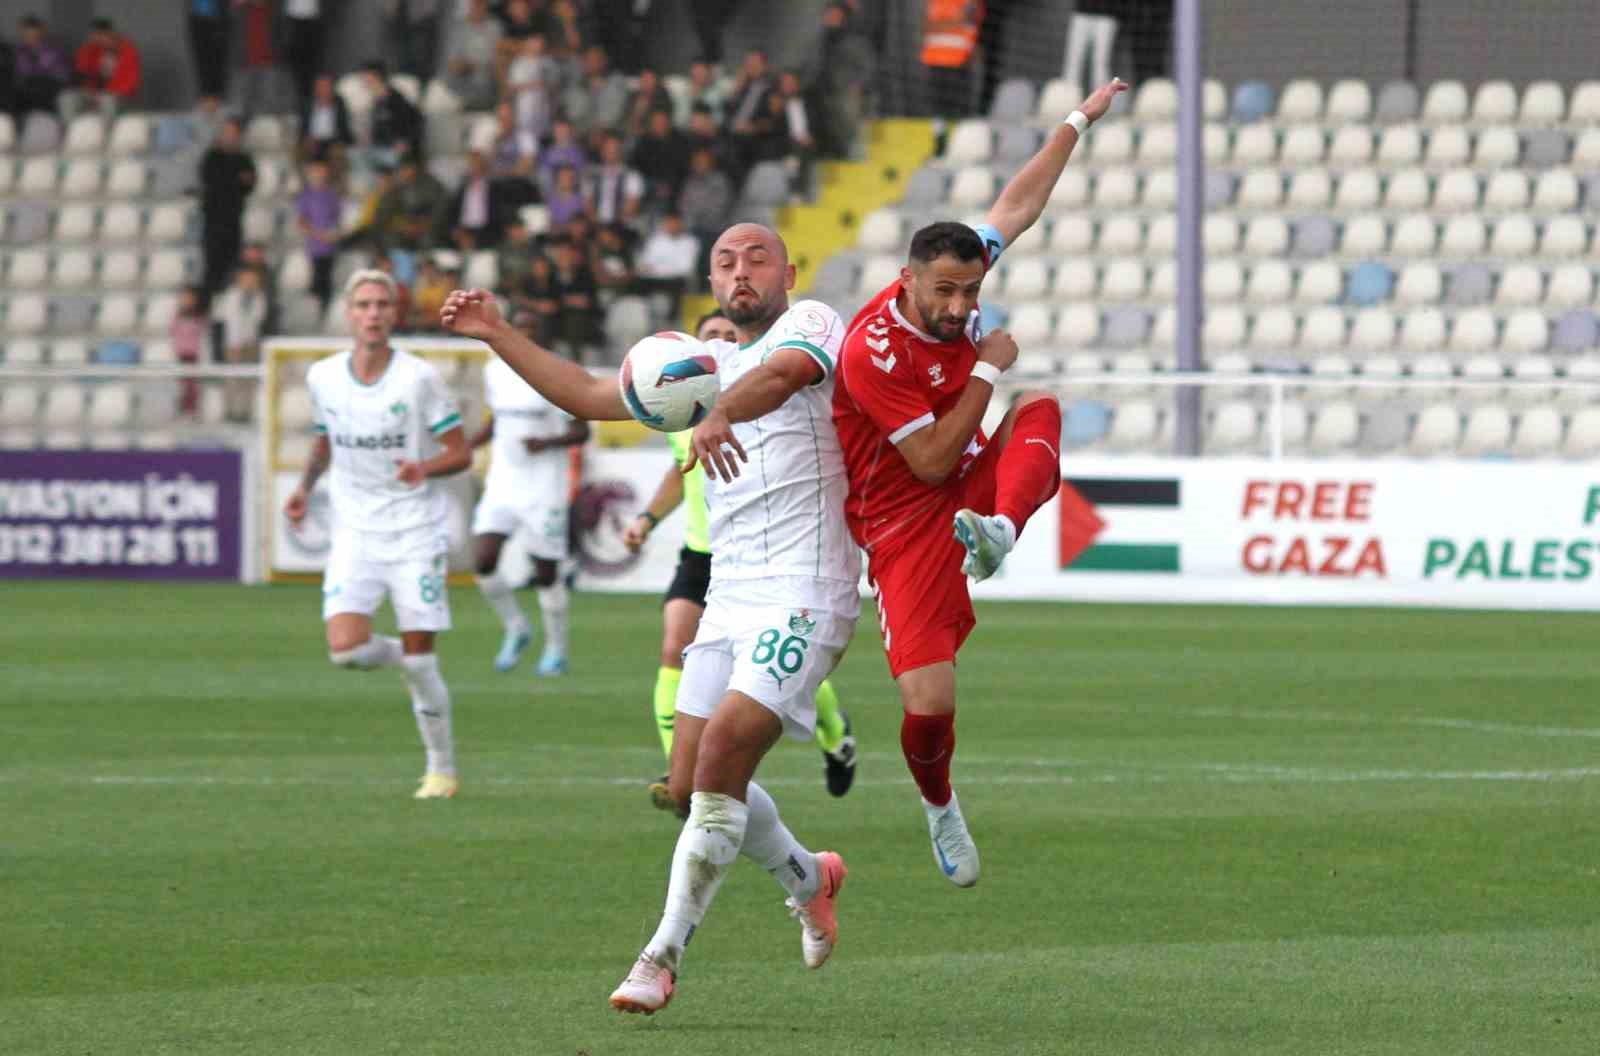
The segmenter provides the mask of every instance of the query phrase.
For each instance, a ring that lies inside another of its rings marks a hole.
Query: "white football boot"
[[[960,570],[975,581],[982,581],[993,575],[1014,546],[1016,541],[1008,523],[995,516],[985,517],[969,509],[963,509],[954,514],[953,535],[967,551]]]
[[[943,807],[934,806],[923,799],[922,803],[927,817],[934,856],[942,874],[958,887],[966,888],[975,885],[979,877],[979,855],[962,816],[957,798],[953,792],[950,801]]]

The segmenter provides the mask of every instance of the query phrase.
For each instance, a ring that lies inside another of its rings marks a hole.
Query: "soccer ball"
[[[627,353],[619,373],[619,384],[623,400],[633,418],[649,428],[668,433],[691,428],[702,420],[715,404],[720,385],[716,360],[700,341],[684,333],[667,331],[654,334],[639,341]]]

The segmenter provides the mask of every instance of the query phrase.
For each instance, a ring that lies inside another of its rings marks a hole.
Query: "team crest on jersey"
[[[408,409],[407,404],[403,401],[396,401],[389,406],[388,410],[390,414],[396,417],[404,417]]]
[[[931,384],[936,387],[942,386],[945,381],[942,364],[938,363],[933,363],[928,369]]]
[[[809,609],[801,609],[791,615],[789,619],[789,628],[792,634],[803,638],[811,635],[817,623],[810,617]]]

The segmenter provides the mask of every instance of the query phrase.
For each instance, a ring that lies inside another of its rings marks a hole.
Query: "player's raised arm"
[[[1007,184],[986,217],[986,222],[997,230],[1008,245],[1038,220],[1080,137],[1082,131],[1070,116],[1067,121],[1057,127],[1039,151]],[[1074,114],[1082,114],[1083,130],[1106,113],[1115,97],[1129,87],[1125,82],[1115,78],[1089,96]]]
[[[525,381],[553,403],[575,417],[586,420],[625,420],[630,417],[615,379],[595,376],[582,366],[553,354],[527,338],[503,319],[493,295],[484,289],[452,291],[441,312],[441,319],[446,329],[459,335],[482,340]]]
[[[732,423],[752,421],[781,407],[792,395],[818,382],[824,370],[811,355],[798,347],[785,346],[779,348],[764,362],[721,393],[714,408],[694,430],[691,438],[690,455],[683,472],[689,472],[697,460],[704,464],[707,474],[728,482],[739,475],[738,461],[748,461],[748,457],[732,430]]]

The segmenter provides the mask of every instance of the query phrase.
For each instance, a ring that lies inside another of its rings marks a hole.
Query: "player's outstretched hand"
[[[504,323],[495,296],[489,291],[481,289],[454,290],[447,298],[440,312],[441,321],[445,329],[460,336],[488,340]]]
[[[296,487],[287,500],[284,507],[284,514],[293,526],[297,526],[302,522],[308,511],[308,497],[302,488]]]
[[[1014,338],[1003,329],[997,329],[984,335],[978,345],[978,358],[980,362],[988,363],[1003,371],[1014,364],[1018,355],[1018,346]]]
[[[426,474],[420,463],[413,461],[400,461],[397,465],[396,479],[401,483],[409,487],[416,487],[422,484],[426,478]]]
[[[735,435],[725,414],[720,409],[715,409],[692,431],[689,458],[683,469],[684,474],[690,472],[698,460],[713,479],[729,482],[739,476],[738,461],[748,461],[748,457]]]
[[[652,528],[650,520],[643,513],[634,518],[624,530],[622,540],[629,552],[636,554],[640,552]]]
[[[1100,87],[1085,99],[1078,109],[1092,122],[1097,121],[1106,114],[1116,96],[1129,89],[1129,85],[1119,78],[1113,78],[1110,82]]]

